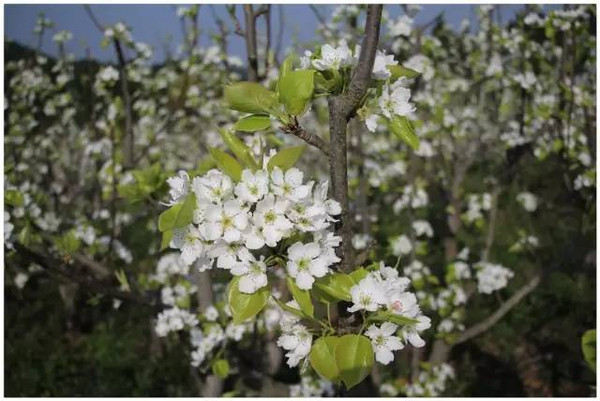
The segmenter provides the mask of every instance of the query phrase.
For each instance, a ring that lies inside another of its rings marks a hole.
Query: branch
[[[540,276],[538,275],[533,278],[504,303],[491,315],[479,323],[462,332],[457,341],[453,345],[459,344],[469,340],[483,333],[489,329],[502,318],[524,298],[536,288],[540,283]]]
[[[351,116],[359,105],[369,86],[378,44],[382,9],[382,5],[369,5],[365,27],[365,36],[361,45],[361,50],[357,67],[354,71],[348,90],[344,97],[344,110],[348,119]]]
[[[330,170],[333,198],[341,204],[341,214],[339,220],[336,224],[336,234],[342,237],[342,244],[337,251],[340,260],[340,269],[345,272],[349,272],[353,269],[352,262],[353,249],[351,242],[352,237],[351,222],[349,218],[348,182],[347,169],[347,141],[346,130],[348,122],[358,106],[367,90],[369,85],[378,42],[382,9],[382,5],[369,5],[365,29],[365,37],[362,43],[361,51],[358,63],[351,80],[349,88],[346,93],[328,99],[330,134]]]
[[[307,143],[317,148],[323,152],[326,156],[330,156],[329,143],[323,139],[319,136],[310,133],[306,131],[296,122],[292,125],[280,128],[286,133],[294,135],[301,139]]]
[[[244,5],[245,25],[245,37],[247,54],[248,64],[248,81],[258,82],[258,64],[257,51],[256,28],[256,20],[252,5],[250,4]]]
[[[19,254],[28,258],[49,272],[73,282],[81,285],[89,291],[97,292],[110,297],[120,299],[126,301],[132,301],[142,305],[150,306],[157,309],[157,306],[150,297],[144,296],[138,296],[134,293],[117,290],[105,286],[108,282],[103,282],[96,280],[92,280],[73,274],[72,269],[66,270],[59,267],[64,263],[49,255],[45,255],[40,252],[34,251],[17,242],[14,245],[15,249]]]

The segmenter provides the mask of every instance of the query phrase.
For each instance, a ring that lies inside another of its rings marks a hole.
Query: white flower
[[[390,311],[395,314],[411,318],[413,318],[420,313],[420,309],[418,305],[416,296],[412,293],[408,292],[403,292],[403,290],[396,290],[391,292],[388,296],[387,306]]]
[[[402,332],[404,340],[409,343],[415,347],[420,348],[425,345],[425,341],[420,337],[419,333],[431,327],[431,319],[423,315],[421,315],[415,318],[419,321],[412,325],[407,325],[402,328]]]
[[[481,262],[476,265],[477,271],[478,289],[480,293],[490,294],[493,292],[503,288],[508,284],[508,280],[514,276],[514,273],[509,269],[500,265],[498,265],[486,262]]]
[[[182,330],[186,327],[193,327],[198,324],[198,320],[194,315],[187,311],[176,307],[163,311],[158,315],[158,319],[155,328],[157,335],[161,337],[167,336],[169,332]]]
[[[204,313],[204,317],[209,321],[213,322],[217,320],[219,316],[219,314],[217,308],[212,305],[211,305],[205,309]]]
[[[416,107],[409,102],[411,92],[408,88],[401,86],[401,79],[390,85],[386,83],[383,89],[383,91],[378,103],[382,114],[389,119],[393,119],[393,116],[407,116],[415,111]]]
[[[311,51],[307,50],[305,50],[304,55],[300,57],[300,68],[302,69],[306,69],[310,68],[311,62],[311,58],[313,54]]]
[[[534,194],[527,192],[522,192],[517,195],[516,199],[526,211],[530,212],[534,212],[537,208],[538,204],[537,198]]]
[[[189,178],[188,174],[184,171],[179,171],[177,176],[171,177],[166,180],[170,188],[169,193],[171,197],[171,201],[167,205],[168,207],[177,203],[187,195],[189,190]]]
[[[396,256],[400,256],[409,254],[412,250],[412,245],[409,239],[406,235],[402,235],[392,240],[391,244],[392,248],[392,253]]]
[[[352,244],[354,248],[354,249],[359,250],[365,249],[371,240],[371,236],[368,234],[355,234],[352,238]]]
[[[348,311],[353,313],[359,310],[365,310],[373,312],[379,309],[379,308],[387,303],[387,299],[385,289],[383,286],[373,275],[369,274],[349,290],[352,298],[353,306],[347,309]]]
[[[318,243],[314,243],[303,244],[300,242],[295,242],[288,250],[288,257],[287,270],[290,276],[295,279],[296,283],[300,289],[307,290],[311,289],[316,277],[323,277],[329,272],[327,260],[321,257],[321,251]]]
[[[291,168],[284,173],[279,167],[275,167],[271,174],[272,181],[271,186],[272,191],[275,195],[283,197],[295,202],[305,199],[310,193],[312,184],[302,185],[303,178],[303,174],[298,168]]]
[[[238,286],[240,292],[250,294],[267,285],[267,277],[266,273],[267,267],[264,261],[264,256],[261,256],[259,260],[255,259],[251,254],[249,258],[235,264],[231,270],[231,273],[236,276],[241,276]]]
[[[28,275],[24,273],[20,272],[15,276],[14,281],[15,284],[19,290],[23,289],[29,279],[29,275]]]
[[[406,15],[401,15],[396,22],[390,22],[388,26],[390,36],[409,36],[412,29],[413,19]]]
[[[462,261],[457,261],[453,263],[454,271],[454,275],[457,280],[465,279],[469,279],[471,277],[471,273],[468,264]]]
[[[377,128],[378,125],[377,125],[379,117],[377,114],[370,114],[365,120],[365,124],[367,128],[370,132],[376,132]]]
[[[293,228],[293,224],[286,218],[284,214],[288,206],[288,202],[282,199],[276,199],[274,195],[269,193],[265,198],[257,203],[255,211],[252,218],[252,227],[249,231],[245,232],[245,243],[248,248],[253,249],[259,249],[266,244],[271,247],[275,247],[278,242]]]
[[[277,341],[277,345],[287,350],[286,357],[288,358],[287,363],[289,367],[293,367],[297,366],[299,362],[309,354],[312,346],[312,336],[304,326],[299,323],[291,328],[291,330],[283,334]]]
[[[248,248],[239,243],[229,243],[223,240],[217,240],[210,248],[208,251],[208,256],[217,260],[217,268],[230,269],[239,261],[248,259],[252,257]]]
[[[119,74],[117,70],[113,67],[112,66],[108,66],[103,68],[99,71],[97,76],[100,81],[109,82],[114,82],[118,80],[119,78]]]
[[[221,203],[226,198],[230,196],[233,188],[233,184],[230,178],[219,171],[219,170],[213,169],[201,177],[195,177],[192,184],[192,189],[198,199],[207,199],[214,203]]]
[[[375,325],[370,326],[365,333],[366,336],[370,338],[375,353],[375,357],[377,361],[385,365],[388,364],[395,359],[392,351],[400,350],[404,348],[404,346],[399,338],[394,335],[397,329],[397,325],[389,322],[384,322],[379,328]]]
[[[248,215],[246,210],[242,208],[241,204],[236,199],[231,199],[226,201],[223,205],[209,205],[206,209],[204,215],[206,221],[199,227],[207,240],[214,240],[222,238],[227,242],[234,242],[240,240],[242,235],[242,230],[246,229],[248,222]]]
[[[336,70],[353,64],[353,57],[351,52],[344,41],[338,47],[334,48],[330,44],[325,44],[321,49],[321,58],[312,60],[312,63],[315,69],[322,71],[332,69]]]
[[[225,330],[225,335],[229,338],[233,339],[235,341],[239,341],[241,340],[243,335],[246,331],[246,326],[243,324],[235,324],[232,323],[228,324]]]
[[[424,220],[417,220],[412,223],[413,230],[414,230],[417,237],[419,237],[424,235],[430,238],[433,237],[433,230],[429,222],[428,222]]]
[[[194,225],[190,225],[185,228],[174,230],[170,245],[171,248],[181,250],[181,260],[188,266],[192,264],[197,259],[201,257],[204,253],[204,244],[201,237],[200,231]]]
[[[391,73],[387,67],[391,65],[396,65],[399,63],[395,60],[393,55],[386,55],[382,50],[377,50],[376,56],[374,61],[372,73],[373,78],[379,80],[385,80],[391,77]]]
[[[257,170],[254,174],[250,169],[245,169],[242,173],[241,182],[235,187],[235,193],[242,202],[255,203],[268,193],[269,187],[268,189],[269,180],[268,173],[263,170]]]

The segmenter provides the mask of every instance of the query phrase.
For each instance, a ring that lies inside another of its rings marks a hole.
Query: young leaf
[[[161,251],[169,247],[171,240],[173,236],[173,231],[171,230],[167,230],[163,232],[162,233],[162,237],[160,249]]]
[[[589,330],[584,333],[581,341],[582,347],[582,351],[584,355],[585,360],[593,371],[596,372],[596,330]]]
[[[401,77],[414,78],[418,77],[421,73],[408,68],[401,65],[388,65],[387,67],[391,74],[390,82],[394,82]]]
[[[289,306],[275,298],[274,297],[275,302],[285,311],[294,315],[301,318],[306,318],[306,316],[304,312],[293,307]]]
[[[228,175],[235,181],[240,181],[243,169],[239,162],[234,158],[228,154],[216,148],[209,148],[209,152],[220,170],[224,172]]]
[[[222,379],[224,379],[229,375],[230,367],[229,362],[225,359],[218,359],[212,364],[211,369],[212,367],[212,372],[217,376]]]
[[[339,370],[340,376],[347,389],[352,388],[366,378],[371,371],[374,361],[374,356],[371,342],[367,337],[360,335],[350,334],[340,337],[335,348],[335,356],[336,364]]]
[[[364,267],[360,267],[360,268],[348,274],[351,277],[355,284],[358,284],[368,273],[368,272]]]
[[[239,139],[232,133],[225,130],[220,130],[220,134],[222,138],[229,148],[235,155],[245,166],[250,168],[254,170],[258,168],[258,165],[254,159],[251,153],[249,148]]]
[[[279,88],[281,84],[282,79],[284,79],[287,74],[292,71],[293,63],[293,61],[295,57],[296,56],[292,53],[283,61],[279,69],[279,78],[277,84],[277,92],[279,92]]]
[[[268,115],[258,114],[254,114],[242,118],[238,120],[234,127],[235,131],[251,132],[267,130],[271,125],[270,118]]]
[[[301,290],[296,284],[293,278],[287,277],[286,279],[287,285],[293,297],[301,308],[302,312],[311,317],[314,317],[314,307],[310,295],[309,291]]]
[[[418,320],[398,315],[388,312],[383,311],[379,311],[369,317],[370,320],[375,321],[379,321],[383,322],[388,321],[402,326],[411,325],[418,323]]]
[[[301,115],[305,112],[308,103],[312,97],[314,89],[314,70],[299,70],[289,72],[280,78],[278,89],[280,103],[283,103],[285,110],[290,114],[296,116]]]
[[[414,150],[418,150],[420,143],[419,139],[415,133],[411,123],[406,117],[400,116],[395,116],[390,122],[390,127],[393,133],[400,139],[406,143]]]
[[[350,289],[356,284],[349,275],[342,273],[332,273],[318,280],[314,283],[314,286],[326,294],[338,300],[351,301]]]
[[[193,221],[193,213],[196,206],[196,199],[194,194],[190,193],[183,202],[177,203],[159,215],[158,226],[160,232],[163,232],[177,228],[185,227]]]
[[[295,165],[298,160],[305,149],[305,146],[301,145],[303,146],[298,146],[286,148],[281,150],[272,157],[269,161],[267,166],[269,171],[276,167],[280,167],[283,171],[287,170]]]
[[[340,382],[340,374],[336,363],[335,352],[336,347],[339,341],[339,337],[331,336],[326,336],[320,338],[313,343],[309,358],[311,365],[318,374],[329,381],[336,382]]]
[[[227,303],[230,307],[234,323],[239,324],[257,315],[265,306],[269,297],[270,291],[268,286],[262,288],[252,294],[241,293],[238,287],[239,281],[239,277],[235,277],[231,282],[228,289],[227,298]]]
[[[5,193],[5,203],[13,206],[18,207],[23,205],[24,198],[22,194],[16,190],[6,190]]]
[[[276,94],[263,87],[262,85],[252,82],[240,82],[224,87],[224,98],[229,107],[234,110],[251,114],[261,114],[265,113],[272,114],[277,113],[277,107],[278,103]]]

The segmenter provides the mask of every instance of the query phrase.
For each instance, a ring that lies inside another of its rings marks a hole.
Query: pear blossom
[[[304,185],[302,184],[303,180],[303,173],[296,168],[291,168],[284,173],[279,167],[275,167],[271,174],[272,181],[271,185],[272,191],[275,195],[283,197],[295,202],[299,201],[306,198],[310,194],[312,183]]]
[[[377,50],[376,56],[374,61],[372,73],[373,78],[379,80],[385,80],[391,77],[391,73],[387,67],[391,65],[396,65],[399,63],[394,59],[394,55],[386,55],[382,50]]]
[[[420,336],[420,332],[421,332],[431,327],[431,320],[428,316],[421,315],[415,318],[418,322],[411,325],[404,326],[401,330],[403,338],[407,344],[409,343],[415,347],[420,348],[424,346],[425,342]]]
[[[199,230],[193,225],[188,225],[187,227],[173,230],[173,236],[170,243],[170,247],[172,248],[181,250],[181,259],[186,265],[190,265],[204,254],[205,249],[203,239]]]
[[[502,289],[508,284],[508,280],[512,278],[514,274],[511,270],[503,266],[486,262],[479,262],[476,266],[477,271],[476,275],[478,283],[478,291],[481,293],[490,294],[495,291]]]
[[[288,272],[291,277],[295,279],[296,283],[300,289],[307,290],[311,289],[316,277],[323,277],[329,272],[327,260],[321,257],[321,250],[318,243],[314,243],[303,244],[300,242],[295,242],[288,250],[288,262],[286,266]]]
[[[239,291],[243,293],[251,294],[264,287],[267,285],[267,277],[266,273],[267,267],[264,261],[264,256],[262,256],[257,260],[250,254],[248,259],[239,262],[234,265],[231,270],[231,273],[236,276],[241,276],[238,285]]]
[[[522,192],[518,194],[516,198],[517,200],[525,210],[529,212],[533,212],[537,209],[538,203],[537,197],[533,194],[529,192]]]
[[[250,169],[245,169],[242,173],[241,182],[235,187],[235,193],[242,202],[255,203],[261,199],[268,193],[269,187],[268,189],[269,180],[268,173],[263,170],[258,170],[253,173]]]
[[[411,90],[401,85],[403,84],[402,80],[398,80],[393,85],[386,84],[383,89],[382,95],[379,99],[378,104],[382,114],[389,119],[393,118],[393,116],[408,116],[416,110],[416,107],[409,102],[411,95]]]
[[[224,240],[217,240],[210,248],[207,253],[209,257],[217,260],[216,267],[223,269],[231,269],[238,261],[247,260],[252,257],[250,251],[243,244],[234,242],[227,242]]]
[[[252,219],[253,224],[250,231],[245,232],[245,242],[247,247],[251,249],[259,249],[265,244],[273,248],[294,226],[285,216],[285,212],[288,207],[289,203],[282,199],[276,199],[274,195],[269,193],[262,200],[257,203]]]
[[[392,351],[400,350],[404,348],[404,346],[400,338],[394,335],[398,327],[397,325],[389,322],[385,322],[379,327],[372,325],[366,330],[365,335],[370,338],[375,354],[375,359],[382,364],[387,365],[395,359]]]
[[[212,169],[203,176],[194,178],[192,184],[192,189],[198,199],[207,199],[214,203],[220,203],[232,193],[233,187],[233,183],[229,177],[218,170]]]
[[[352,53],[344,41],[339,46],[335,48],[328,44],[323,45],[321,48],[321,54],[320,58],[312,60],[312,64],[315,69],[322,71],[333,69],[335,70],[352,65],[353,61]]]
[[[412,250],[413,247],[411,243],[409,238],[405,235],[400,236],[395,238],[391,241],[392,253],[396,256],[401,256],[409,254]]]
[[[227,242],[234,242],[240,240],[242,236],[242,231],[245,230],[248,224],[248,216],[247,212],[238,201],[234,199],[230,199],[222,205],[209,205],[204,214],[206,221],[199,227],[207,240],[215,240],[222,238]]]
[[[288,358],[287,363],[289,367],[294,367],[298,365],[301,360],[309,355],[312,345],[312,336],[305,326],[296,323],[290,330],[285,332],[277,341],[277,345],[288,351],[285,355]]]
[[[347,309],[348,311],[353,313],[359,310],[364,310],[372,312],[376,311],[387,303],[387,299],[385,289],[377,279],[372,275],[368,275],[349,290],[352,298],[353,306]]]
[[[425,236],[430,238],[433,237],[433,230],[429,222],[428,222],[424,220],[415,220],[412,224],[413,230],[414,230],[417,237]]]

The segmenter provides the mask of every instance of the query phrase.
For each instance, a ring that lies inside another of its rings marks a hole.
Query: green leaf
[[[418,77],[421,73],[408,68],[401,65],[388,65],[387,67],[391,74],[390,82],[394,82],[401,77],[414,78]]]
[[[257,315],[265,306],[270,294],[269,287],[267,286],[260,289],[256,292],[252,294],[247,294],[240,292],[238,286],[240,277],[235,277],[231,282],[228,289],[227,301],[232,313],[234,323],[239,324]]]
[[[223,140],[229,148],[242,163],[247,167],[249,167],[254,170],[258,168],[258,165],[251,153],[251,152],[247,145],[244,143],[232,133],[225,130],[220,130],[220,134]]]
[[[229,108],[242,112],[253,114],[261,114],[265,113],[278,115],[277,107],[278,103],[277,96],[274,92],[268,90],[258,83],[250,82],[240,82],[224,87],[224,98]]]
[[[12,206],[19,207],[23,205],[24,199],[22,193],[21,193],[16,190],[6,190],[4,195],[5,197],[5,203]]]
[[[75,234],[74,230],[69,230],[56,240],[56,246],[62,253],[67,254],[72,254],[79,250],[81,246],[81,241]],[[31,229],[28,224],[20,233],[19,240],[26,246],[25,240],[30,240],[27,238],[21,238],[25,230],[28,229],[31,231]]]
[[[277,92],[279,92],[279,88],[281,84],[282,79],[290,72],[292,71],[293,63],[295,56],[294,54],[290,54],[282,63],[279,69],[279,78],[277,84]]]
[[[240,181],[243,169],[239,162],[235,158],[228,154],[216,148],[209,148],[209,152],[217,165],[219,169],[231,177],[235,182]]]
[[[588,364],[593,371],[596,372],[596,329],[586,331],[582,337],[581,343],[582,345],[582,350],[585,359]]]
[[[350,289],[356,284],[348,274],[340,273],[333,273],[319,279],[314,283],[314,287],[318,288],[321,291],[337,300],[351,301]]]
[[[124,271],[122,270],[117,270],[119,271],[115,271],[115,276],[120,284],[123,291],[127,292],[131,291],[129,283],[126,275]]]
[[[286,73],[284,76],[280,77],[278,89],[280,103],[283,103],[285,110],[290,114],[296,116],[302,115],[305,111],[309,102],[312,97],[314,89],[314,70],[299,70]]]
[[[234,129],[237,131],[251,132],[267,130],[271,127],[270,117],[268,115],[260,114],[254,114],[242,118],[235,123]]]
[[[193,214],[196,207],[196,199],[194,194],[190,193],[183,202],[179,202],[159,215],[158,226],[160,232],[164,232],[170,230],[187,226],[193,221]]]
[[[162,233],[162,237],[160,249],[161,251],[169,247],[171,240],[173,236],[173,231],[171,230],[167,230],[163,232]]]
[[[314,318],[314,308],[309,291],[300,289],[296,284],[293,278],[287,277],[286,279],[287,285],[293,297],[299,305],[302,311],[307,315]]]
[[[361,280],[367,276],[368,272],[364,267],[361,267],[350,273],[349,274],[350,278],[351,277],[355,284],[358,284]]]
[[[288,305],[280,301],[276,298],[274,298],[275,302],[285,311],[290,313],[298,317],[302,318],[306,318],[306,316],[304,312]]]
[[[213,363],[211,367],[212,368],[212,372],[217,376],[222,379],[224,379],[229,375],[230,367],[229,362],[225,359],[219,359],[214,362]]]
[[[367,377],[371,370],[374,362],[374,356],[372,346],[370,341],[367,337],[360,335],[351,334],[340,337],[335,349],[335,356],[336,364],[339,370],[340,376],[348,390],[358,384]]]
[[[340,373],[336,363],[335,350],[340,338],[333,336],[326,336],[318,339],[313,343],[309,358],[311,365],[316,372],[322,377],[333,382],[340,382]]]
[[[388,312],[380,311],[376,313],[369,316],[369,320],[376,321],[384,322],[388,321],[402,326],[411,325],[418,323],[418,320],[398,315]]]
[[[393,133],[400,139],[406,143],[414,150],[418,150],[419,148],[420,142],[410,122],[406,117],[400,116],[395,116],[390,122],[390,127]]]
[[[281,150],[272,157],[270,159],[267,166],[268,170],[272,170],[276,166],[280,168],[284,171],[294,166],[304,151],[306,146],[302,145],[300,146],[290,147]]]

